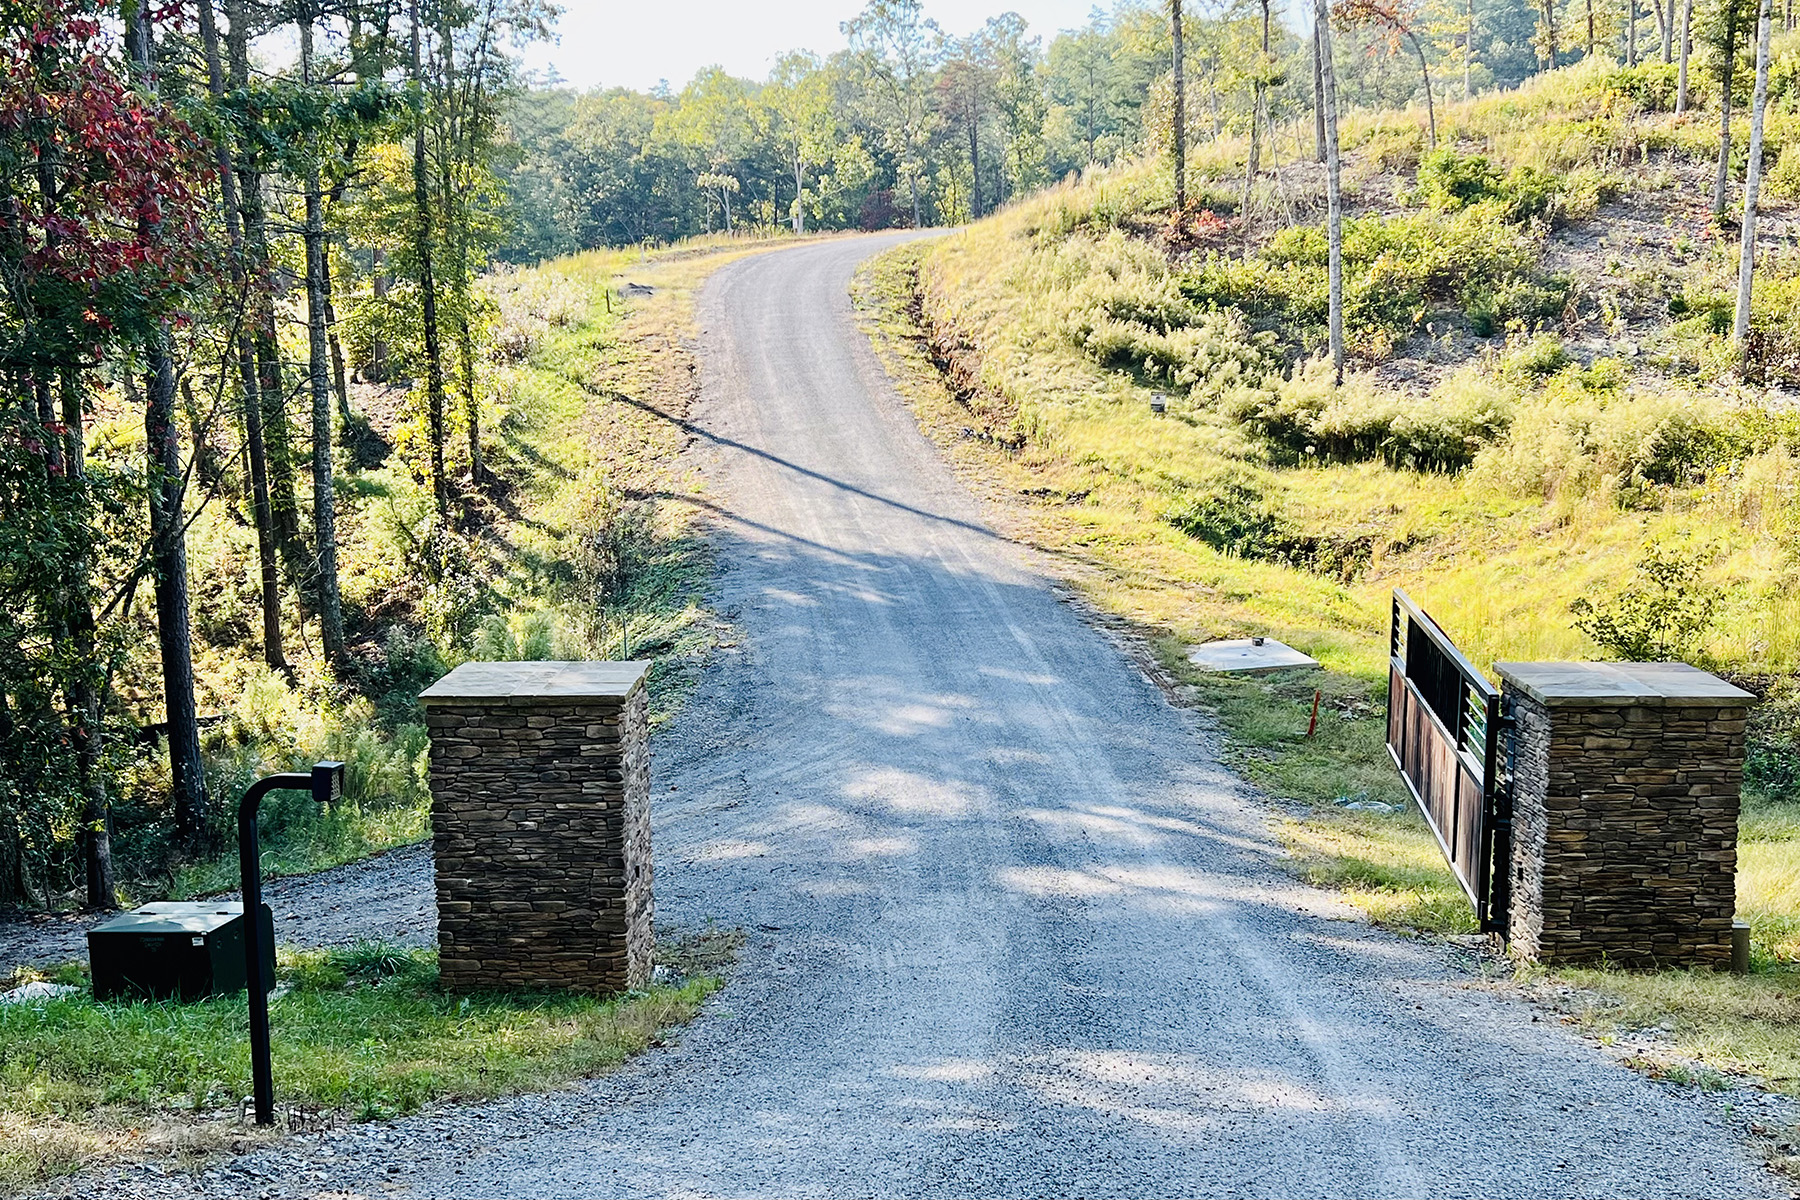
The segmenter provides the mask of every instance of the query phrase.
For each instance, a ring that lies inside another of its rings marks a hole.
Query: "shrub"
[[[1800,145],[1791,144],[1782,147],[1779,157],[1764,177],[1763,185],[1772,197],[1789,201],[1800,200]]]
[[[1629,101],[1632,108],[1646,112],[1673,112],[1676,97],[1678,69],[1674,64],[1663,63],[1658,59],[1648,58],[1633,67],[1621,67],[1605,72],[1596,82],[1595,90],[1608,99]]]
[[[1452,148],[1444,147],[1425,154],[1420,163],[1417,180],[1420,197],[1424,202],[1441,211],[1455,211],[1497,195],[1502,176],[1487,157],[1480,155],[1461,156]]]
[[[1617,592],[1596,602],[1582,597],[1571,604],[1576,628],[1590,637],[1604,651],[1626,661],[1658,661],[1681,657],[1694,651],[1712,621],[1720,594],[1702,582],[1703,559],[1699,556],[1652,544],[1645,548],[1634,567],[1634,578]]]
[[[1329,362],[1321,359],[1309,362],[1276,390],[1242,396],[1229,413],[1276,450],[1278,461],[1361,461],[1377,459],[1396,469],[1453,472],[1468,466],[1480,449],[1504,432],[1512,419],[1509,393],[1474,370],[1459,373],[1426,398],[1384,390],[1367,375],[1349,375],[1341,387],[1335,386]]]
[[[1485,206],[1447,215],[1425,212],[1391,218],[1369,216],[1344,223],[1345,333],[1360,353],[1368,354],[1421,326],[1435,312],[1452,307],[1480,330],[1491,331],[1516,323],[1527,327],[1561,312],[1567,300],[1569,281],[1539,272],[1536,240],[1517,228],[1496,219]],[[1322,344],[1327,313],[1327,241],[1323,228],[1302,225],[1281,231],[1251,262],[1216,254],[1187,269],[1180,278],[1180,292],[1198,306],[1239,308],[1256,327],[1282,330],[1305,349]]]
[[[1286,565],[1350,582],[1371,562],[1375,540],[1374,536],[1312,535],[1293,528],[1276,504],[1266,498],[1254,478],[1243,472],[1230,472],[1210,486],[1186,495],[1164,518],[1177,529],[1229,556]]]

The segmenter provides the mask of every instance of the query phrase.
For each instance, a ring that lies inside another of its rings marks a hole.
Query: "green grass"
[[[271,1004],[274,1083],[279,1108],[365,1121],[405,1114],[437,1101],[475,1100],[550,1088],[603,1073],[662,1040],[669,1028],[690,1020],[720,983],[719,971],[735,951],[736,936],[713,931],[658,950],[662,958],[693,973],[680,983],[602,999],[567,993],[454,995],[438,990],[435,952],[369,944],[328,951],[283,951],[277,972],[282,989]],[[98,1002],[84,992],[57,1000],[0,1006],[0,1191],[20,1189],[78,1168],[107,1153],[185,1146],[201,1150],[241,1134],[237,1102],[249,1089],[247,1019],[242,995],[192,1002]],[[78,966],[53,974],[86,984]]]

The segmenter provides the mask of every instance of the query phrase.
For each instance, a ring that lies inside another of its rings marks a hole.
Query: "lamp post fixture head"
[[[327,760],[315,763],[310,772],[312,799],[322,805],[328,805],[333,801],[342,797],[345,777],[345,764],[340,761]]]

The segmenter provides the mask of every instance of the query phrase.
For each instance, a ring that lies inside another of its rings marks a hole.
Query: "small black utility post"
[[[267,995],[274,981],[265,975],[262,947],[260,858],[256,815],[264,795],[277,790],[310,791],[314,800],[325,805],[342,792],[344,763],[321,760],[308,773],[290,772],[266,777],[251,785],[241,800],[238,817],[238,830],[249,1014],[255,1123],[266,1126],[274,1124],[274,1110]]]

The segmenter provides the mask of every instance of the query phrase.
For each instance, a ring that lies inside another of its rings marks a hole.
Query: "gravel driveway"
[[[1516,1003],[1473,989],[1439,949],[1371,931],[1330,898],[1283,875],[1266,817],[1217,763],[1210,740],[1052,593],[1024,553],[999,538],[911,422],[852,317],[846,286],[858,261],[893,237],[808,244],[725,266],[704,294],[704,394],[695,420],[719,512],[720,602],[745,632],[657,746],[654,801],[659,915],[688,925],[714,918],[751,931],[744,964],[679,1046],[572,1092],[454,1110],[252,1156],[205,1180],[128,1171],[109,1177],[109,1194],[742,1195],[1750,1196],[1787,1194],[1746,1152],[1737,1116],[1698,1092],[1645,1081]]]
[[[433,945],[437,938],[432,856],[428,843],[398,849],[329,870],[268,881],[264,886],[264,901],[270,906],[279,943],[313,947],[345,945],[361,940],[380,940],[411,945]],[[0,977],[16,965],[45,965],[86,957],[86,930],[113,915],[0,914]],[[240,896],[234,891],[217,898],[235,900]]]

